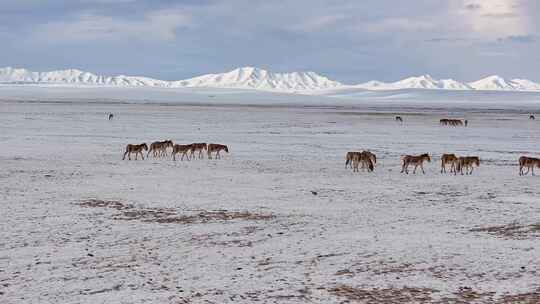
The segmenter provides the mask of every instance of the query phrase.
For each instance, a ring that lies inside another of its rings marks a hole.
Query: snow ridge
[[[434,79],[429,75],[424,75],[420,76],[407,78],[393,83],[388,83],[377,81],[371,81],[357,85],[354,87],[370,90],[387,90],[410,89],[430,89],[453,90],[475,90],[516,91],[540,91],[540,84],[526,79],[517,79],[507,80],[497,75],[491,76],[475,81],[467,83],[458,81],[451,79],[442,79],[440,80]]]
[[[540,91],[540,84],[526,79],[516,79],[508,80],[496,75],[487,77],[479,80],[467,83],[449,79],[435,79],[429,75],[423,75],[415,77],[411,77],[391,83],[387,83],[375,80],[356,85],[345,85],[313,72],[272,73],[266,70],[253,67],[241,67],[228,72],[215,74],[208,74],[183,80],[173,81],[167,81],[143,77],[119,75],[115,76],[103,76],[75,69],[60,70],[47,72],[35,72],[24,69],[7,67],[0,69],[0,83],[9,84],[48,84],[81,85],[125,86],[174,88],[193,87],[224,88],[253,89],[257,90],[291,92],[300,91],[311,91],[346,88],[358,88],[368,90],[430,89],[435,90],[484,90],[507,91]]]
[[[133,77],[121,75],[112,77],[101,76],[75,69],[60,70],[47,72],[34,72],[24,69],[19,69],[9,67],[0,69],[0,83],[21,83],[44,84],[74,84],[97,85],[128,86],[152,86],[167,87],[169,82],[143,77]]]
[[[58,84],[104,85],[115,86],[137,86],[178,88],[183,87],[206,87],[239,88],[285,91],[308,90],[313,90],[335,88],[342,86],[339,82],[331,80],[313,72],[272,73],[265,70],[252,67],[245,67],[236,69],[229,72],[218,74],[209,74],[184,80],[174,81],[166,81],[149,78],[120,75],[111,77],[98,75],[73,69],[47,72],[34,72],[23,69],[17,69],[9,67],[0,69],[0,83]]]
[[[342,86],[341,83],[329,79],[313,72],[274,73],[262,69],[251,67],[243,67],[225,73],[217,74],[210,74],[179,81],[172,83],[176,87],[209,87],[244,88],[267,90],[281,90],[285,91],[298,90],[311,90],[335,88]]]

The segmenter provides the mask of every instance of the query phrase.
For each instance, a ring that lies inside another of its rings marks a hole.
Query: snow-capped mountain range
[[[143,77],[138,77],[121,75],[117,76],[102,76],[74,69],[45,72],[34,72],[23,69],[17,69],[8,67],[0,69],[0,83],[39,84],[61,84],[84,85],[131,86],[166,87],[171,88],[198,87],[238,88],[283,91],[301,91],[327,89],[336,88],[344,85],[312,72],[272,73],[265,70],[251,67],[239,68],[225,73],[204,75],[188,79],[176,81],[166,81]]]
[[[356,87],[371,90],[386,90],[409,89],[432,89],[455,90],[484,90],[507,91],[540,91],[540,84],[526,79],[516,79],[508,80],[496,75],[487,77],[473,82],[461,82],[451,79],[434,79],[429,75],[424,75],[417,77],[412,77],[391,83],[387,83],[376,81],[370,81],[362,84],[356,85]]]
[[[216,74],[208,74],[188,79],[175,81],[167,81],[143,77],[121,75],[117,76],[104,76],[73,69],[44,72],[35,72],[24,69],[7,67],[0,69],[0,84],[46,84],[69,85],[86,85],[154,87],[172,88],[197,87],[251,89],[273,91],[294,92],[328,90],[346,88],[356,88],[368,90],[430,89],[441,90],[475,90],[518,91],[540,91],[540,84],[526,79],[516,79],[508,80],[498,76],[491,76],[472,82],[461,82],[451,79],[435,79],[428,75],[407,78],[396,82],[388,83],[377,81],[372,81],[355,85],[346,85],[313,72],[274,73],[262,69],[251,67],[238,68],[228,72]]]

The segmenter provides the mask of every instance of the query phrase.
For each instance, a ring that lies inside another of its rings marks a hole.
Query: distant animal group
[[[182,161],[185,156],[187,160],[195,159],[195,154],[198,153],[197,157],[200,159],[204,157],[204,152],[205,150],[209,160],[212,159],[212,153],[215,153],[215,158],[221,158],[220,152],[224,151],[229,154],[229,150],[226,145],[218,144],[196,143],[179,145],[181,144],[174,144],[172,140],[166,140],[162,141],[157,141],[152,143],[149,148],[146,143],[138,144],[127,144],[122,160],[125,160],[126,156],[131,160],[131,154],[135,153],[135,160],[137,160],[139,153],[144,161],[143,151],[147,151],[147,159],[152,151],[153,158],[161,157],[165,157],[169,155],[168,148],[172,148],[171,155],[176,162],[176,155],[181,154],[180,160]]]
[[[440,119],[440,125],[445,126],[466,126],[468,125],[468,121],[467,120],[453,119],[448,119],[444,118],[446,119]]]
[[[468,120],[454,119],[446,118],[442,118],[444,119],[440,119],[439,124],[442,126],[452,126],[454,127],[459,126],[463,126],[467,127],[468,125]],[[404,120],[401,116],[395,116],[394,120],[399,123],[403,124]],[[529,117],[530,120],[535,120],[535,116],[532,114],[530,114]]]
[[[441,157],[441,174],[446,174],[449,167],[449,173],[465,175],[471,175],[476,167],[480,167],[480,158],[477,156],[463,156],[459,157],[454,154],[443,154]],[[373,153],[369,151],[356,152],[346,152],[346,159],[345,168],[351,168],[355,172],[359,172],[359,167],[369,172],[373,172],[375,167],[377,156]],[[409,166],[414,166],[413,174],[416,174],[416,171],[419,167],[424,175],[425,173],[423,166],[424,162],[431,162],[431,158],[429,154],[425,153],[420,155],[401,155],[401,169],[400,173],[404,173],[409,174]],[[523,156],[519,158],[519,176],[526,175],[530,172],[534,175],[534,167],[540,168],[540,159]],[[527,170],[525,173],[525,167]]]
[[[440,125],[443,126],[468,126],[468,120],[454,119],[442,118],[444,119],[440,119]],[[403,124],[404,121],[402,117],[400,116],[395,116],[394,120],[399,123]],[[534,119],[534,115],[533,117],[532,115],[530,119]]]

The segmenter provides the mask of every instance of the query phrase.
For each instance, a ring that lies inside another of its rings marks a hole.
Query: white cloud
[[[179,10],[158,10],[147,13],[140,19],[130,19],[106,16],[89,13],[80,14],[70,20],[56,21],[40,25],[34,33],[34,37],[41,41],[63,42],[68,41],[111,40],[116,41],[124,39],[149,40],[174,40],[176,35],[175,33],[178,28],[190,26],[192,24],[191,19],[188,15]]]
[[[295,30],[310,32],[320,30],[333,25],[347,18],[342,14],[336,14],[334,15],[327,15],[317,16],[310,18],[306,20],[303,20],[298,24],[291,27]]]
[[[410,31],[427,31],[435,29],[437,25],[434,21],[417,18],[387,18],[380,21],[372,23],[366,24],[364,28],[367,32],[378,33],[382,33]]]
[[[528,15],[525,6],[519,5],[521,1],[511,0],[465,0],[461,2],[462,7],[458,11],[458,17],[464,21],[472,32],[489,39],[494,39],[503,36],[524,36],[530,34],[531,29]]]
[[[84,3],[91,3],[106,4],[110,4],[125,3],[134,2],[137,0],[79,0],[79,2]]]

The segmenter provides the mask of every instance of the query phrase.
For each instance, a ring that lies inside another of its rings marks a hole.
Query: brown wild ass
[[[458,159],[456,155],[454,154],[443,154],[441,157],[441,174],[444,173],[446,173],[446,167],[449,163],[450,165],[450,173],[452,173],[456,174],[456,170],[458,163]]]
[[[217,159],[221,158],[220,153],[222,150],[226,152],[227,153],[229,153],[228,147],[226,145],[216,144],[208,144],[207,149],[208,159],[212,159],[212,153],[215,152],[216,152],[216,159]]]
[[[355,153],[359,153],[361,152],[347,152],[346,154],[346,158],[345,169],[349,168],[348,167],[348,165],[351,169],[352,167],[352,160],[355,154]]]
[[[153,156],[154,158],[158,156],[166,156],[167,154],[167,148],[169,147],[173,148],[173,144],[172,140],[166,140],[164,141],[158,141],[154,142],[150,145],[150,149],[148,150],[147,157],[147,159],[151,151],[152,153],[153,151]]]
[[[374,171],[374,167],[377,161],[377,158],[375,154],[369,151],[363,151],[362,154],[364,158],[370,162],[365,161],[367,162],[364,163],[368,165],[368,169],[370,169],[370,171]]]
[[[539,158],[535,158],[523,156],[522,155],[519,159],[519,176],[528,175],[529,171],[531,171],[533,176],[535,175],[534,170],[535,165],[536,167],[540,168],[540,160]],[[527,168],[527,172],[523,172],[525,167]]]
[[[181,153],[181,161],[183,160],[184,156],[188,159],[186,160],[190,160],[190,158],[188,154],[192,148],[192,144],[184,145],[175,144],[173,147],[172,155],[173,157],[173,161],[177,160],[176,159],[175,155]]]
[[[364,164],[365,158],[363,157],[361,152],[353,152],[352,157],[352,162],[353,172],[359,172],[359,170],[358,168],[360,163],[362,163],[362,167],[364,167]]]
[[[124,161],[127,154],[129,160],[131,160],[130,155],[132,154],[130,153],[135,153],[135,160],[137,160],[137,157],[139,153],[144,161],[144,157],[142,151],[144,151],[148,150],[148,147],[146,143],[135,145],[137,144],[127,144],[125,152],[122,159]]]
[[[363,151],[361,152],[347,152],[346,157],[346,161],[345,166],[346,170],[348,167],[352,168],[354,167],[356,161],[356,168],[360,163],[363,170],[367,167],[369,171],[373,171],[376,163],[376,155],[369,151]],[[356,172],[359,170],[353,170]]]
[[[420,167],[424,175],[425,173],[423,166],[424,161],[432,162],[430,157],[429,154],[425,153],[426,154],[418,155],[420,156],[405,155],[401,157],[402,163],[402,168],[401,173],[405,172],[407,174],[409,173],[408,170],[409,165],[412,164],[415,166],[414,169],[413,174],[415,174],[418,167]]]
[[[207,149],[207,144],[205,143],[192,143],[191,146],[192,146],[191,151],[191,158],[194,158],[194,154],[198,151],[199,152],[198,157],[199,159],[203,158],[203,150],[206,151]]]
[[[376,160],[376,155],[368,151],[364,151],[362,152],[356,152],[353,156],[352,162],[353,166],[353,171],[355,172],[359,172],[358,167],[360,163],[361,165],[362,170],[365,170],[367,168],[368,172],[372,172],[374,171],[374,167]]]
[[[459,157],[458,160],[458,170],[463,176],[463,170],[465,167],[465,174],[468,175],[472,174],[474,169],[474,164],[477,167],[481,166],[480,165],[480,161],[479,157],[475,156],[468,156],[464,157]]]

